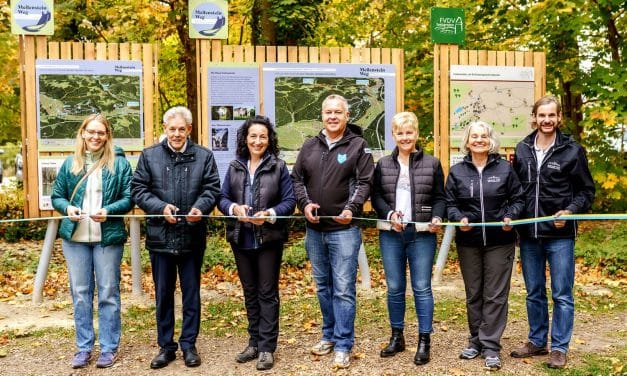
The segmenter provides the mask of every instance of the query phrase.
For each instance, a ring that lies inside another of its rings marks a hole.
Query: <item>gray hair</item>
[[[186,107],[182,106],[176,106],[169,109],[164,113],[163,118],[163,124],[167,124],[169,120],[178,116],[184,119],[187,125],[192,124],[193,120],[192,114],[190,110]]]
[[[331,94],[324,99],[322,103],[322,110],[327,105],[329,101],[333,100],[337,100],[341,102],[346,112],[349,112],[349,105],[347,100],[343,96],[336,94]]]
[[[489,154],[495,154],[499,152],[500,142],[498,136],[491,125],[485,122],[481,121],[475,121],[468,124],[464,130],[460,147],[460,151],[465,155],[469,155],[469,151],[467,147],[468,139],[469,141],[470,129],[474,127],[484,128],[483,129],[488,135],[490,142]]]

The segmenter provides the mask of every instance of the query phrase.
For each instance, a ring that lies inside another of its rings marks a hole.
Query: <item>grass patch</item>
[[[597,223],[593,226],[588,224],[584,226],[577,239],[575,245],[575,255],[577,262],[586,266],[599,269],[604,275],[622,277],[627,276],[627,232],[627,223],[623,221]]]
[[[450,298],[446,299],[440,299],[435,302],[434,311],[434,322],[445,324],[464,325],[468,324],[467,323],[465,301],[462,299],[457,299]]]
[[[627,310],[627,289],[625,288],[605,286],[602,288],[604,289],[603,294],[599,295],[589,293],[576,286],[575,289],[575,307],[576,311],[594,314],[606,314],[614,312],[621,312]]]
[[[227,299],[219,301],[211,300],[203,305],[202,311],[201,332],[208,333],[216,337],[230,337],[234,335],[245,335],[247,327],[247,319],[243,301],[238,299]]]
[[[573,367],[570,363],[565,370],[553,370],[546,367],[540,368],[546,371],[547,375],[552,376],[562,375],[575,376],[604,375],[625,375],[625,371],[627,367],[626,361],[627,357],[627,345],[624,345],[615,352],[606,353],[602,355],[592,354],[585,354],[582,356],[583,364]]]
[[[153,330],[156,326],[156,319],[154,306],[147,307],[143,306],[133,305],[126,309],[125,313],[123,313],[122,318],[123,331],[135,332],[145,330]],[[180,314],[176,315],[180,317]]]
[[[280,330],[282,335],[291,336],[298,336],[303,333],[308,334],[320,334],[321,330],[322,319],[317,298],[315,295],[301,295],[291,297],[286,299],[282,299],[280,310]]]

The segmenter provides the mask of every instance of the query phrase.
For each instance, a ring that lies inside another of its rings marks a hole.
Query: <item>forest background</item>
[[[420,121],[421,144],[428,150],[433,150],[433,47],[429,30],[430,7],[464,7],[467,25],[465,49],[512,50],[542,51],[546,53],[547,92],[558,96],[562,102],[566,131],[586,147],[592,173],[598,189],[594,212],[625,212],[627,208],[627,151],[627,70],[623,61],[626,50],[627,9],[625,0],[563,0],[533,1],[485,0],[471,1],[383,0],[230,0],[229,5],[229,33],[227,45],[281,45],[373,47],[404,48],[405,110],[416,112]],[[49,41],[130,42],[159,44],[159,107],[163,109],[180,104],[189,106],[194,114],[197,107],[195,42],[189,38],[187,27],[188,1],[180,0],[151,1],[147,0],[66,0],[55,4],[55,32]],[[6,150],[1,157],[7,166],[12,166],[15,153],[19,151],[20,129],[18,40],[10,31],[10,1],[2,0],[0,4],[0,146]]]
[[[627,70],[623,61],[626,52],[627,8],[625,0],[516,0],[440,1],[412,0],[230,0],[229,5],[229,37],[225,43],[233,45],[290,45],[343,47],[404,48],[405,109],[416,113],[420,121],[421,145],[433,152],[433,45],[430,38],[429,19],[431,6],[465,8],[467,27],[465,49],[545,51],[547,92],[558,96],[563,104],[566,131],[585,146],[598,192],[593,212],[627,213],[627,128]],[[0,226],[0,364],[6,374],[41,374],[42,365],[67,375],[73,336],[67,274],[59,243],[55,247],[44,291],[44,307],[28,305],[46,223],[40,220],[29,225],[15,224]],[[187,0],[64,0],[55,2],[55,33],[49,41],[116,42],[153,43],[159,45],[159,109],[182,104],[197,109],[195,43],[188,38]],[[624,325],[627,315],[627,226],[624,221],[608,222],[586,221],[577,242],[577,323],[569,369],[559,375],[624,374],[627,349]],[[203,266],[203,317],[201,353],[216,360],[202,365],[201,374],[250,374],[250,369],[233,364],[232,351],[245,343],[246,318],[234,260],[220,228],[213,228]],[[300,230],[286,246],[281,274],[282,330],[277,374],[329,374],[328,362],[310,358],[304,345],[318,339],[320,320],[315,292]],[[372,278],[372,292],[360,292],[358,349],[353,356],[352,374],[411,374],[415,371],[409,350],[394,362],[382,362],[378,352],[388,337],[385,301],[385,281],[375,229],[363,230]],[[466,325],[463,289],[455,252],[451,252],[442,283],[436,287],[435,347],[437,354],[423,374],[477,375],[478,364],[457,362],[456,352],[463,346]],[[147,252],[142,250],[143,291],[148,298],[137,302],[130,300],[132,275],[128,251],[122,265],[124,345],[123,356],[109,374],[146,374],[149,361],[155,352],[153,294]],[[5,152],[0,157],[10,171],[21,141],[18,38],[10,32],[10,1],[0,0],[0,146]],[[504,342],[507,350],[519,345],[526,331],[525,291],[518,264],[510,296],[510,321]],[[23,195],[16,185],[3,185],[0,197],[0,219],[22,218]],[[505,375],[556,374],[542,367],[542,360],[517,362],[507,358]],[[180,361],[170,367],[173,375],[185,371]],[[46,321],[53,322],[53,329],[42,329]]]

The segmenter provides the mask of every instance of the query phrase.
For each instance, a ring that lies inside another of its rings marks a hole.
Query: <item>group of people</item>
[[[482,354],[487,369],[501,369],[500,342],[507,320],[509,289],[516,241],[520,238],[521,258],[526,289],[529,330],[527,343],[510,354],[518,358],[549,354],[549,326],[545,267],[549,262],[553,310],[548,367],[564,368],[573,326],[574,242],[577,224],[558,217],[588,210],[594,197],[594,187],[583,148],[559,130],[562,115],[559,101],[550,95],[537,100],[532,111],[534,131],[517,146],[513,164],[500,157],[498,136],[489,124],[477,120],[464,129],[461,150],[465,159],[451,168],[446,181],[440,162],[418,146],[418,120],[412,112],[397,113],[392,119],[393,153],[375,162],[359,127],[349,123],[349,104],[343,96],[333,94],[322,101],[322,131],[304,142],[291,173],[279,155],[277,135],[270,120],[260,115],[246,120],[237,133],[236,159],[231,162],[221,185],[212,151],[191,141],[192,113],[184,107],[170,108],[163,116],[165,140],[143,150],[133,174],[122,150],[113,146],[111,124],[101,115],[88,116],[78,130],[75,154],[65,161],[56,179],[52,195],[53,207],[64,216],[59,230],[68,267],[74,308],[77,350],[71,366],[78,369],[89,365],[94,347],[93,296],[97,285],[100,353],[95,366],[106,369],[116,362],[120,338],[120,265],[126,234],[122,217],[135,204],[146,213],[146,247],[149,251],[155,288],[158,353],[150,364],[151,369],[163,368],[174,360],[180,347],[186,367],[200,366],[202,360],[195,346],[200,326],[200,276],[207,232],[207,217],[216,206],[226,217],[227,240],[231,244],[244,294],[248,323],[248,344],[235,358],[239,364],[255,360],[258,371],[272,369],[279,332],[279,274],[284,244],[288,236],[285,220],[297,206],[306,219],[305,247],[311,264],[322,317],[321,339],[309,349],[315,355],[333,354],[333,368],[349,368],[355,339],[357,259],[362,240],[358,220],[368,197],[377,213],[381,254],[387,283],[387,301],[391,338],[379,355],[386,358],[405,350],[404,326],[407,265],[409,270],[418,324],[418,342],[414,363],[418,365],[429,363],[434,305],[431,281],[437,234],[445,218],[456,223],[456,243],[465,287],[469,339],[459,358],[472,359]],[[174,341],[174,294],[178,275],[182,296],[182,326],[178,340]],[[555,216],[555,220],[512,226],[513,219]],[[489,222],[501,222],[501,226],[485,225]]]

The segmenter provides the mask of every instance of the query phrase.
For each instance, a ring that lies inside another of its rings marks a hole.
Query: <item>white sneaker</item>
[[[320,341],[320,342],[313,346],[310,350],[312,354],[321,356],[324,355],[328,354],[332,352],[335,345],[335,343],[329,341],[323,340]]]
[[[348,368],[350,365],[350,352],[336,351],[334,354],[333,368],[337,368],[342,369]]]

